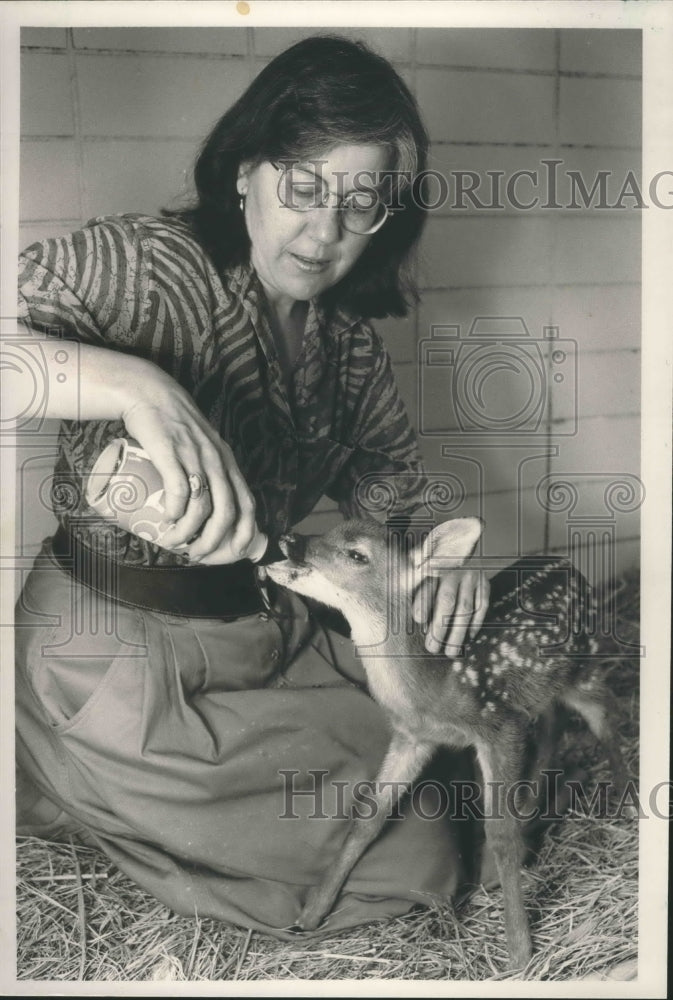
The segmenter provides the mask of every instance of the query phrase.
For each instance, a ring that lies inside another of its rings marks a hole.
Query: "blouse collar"
[[[318,297],[310,299],[306,323],[306,332],[322,330],[334,335],[345,333],[361,321],[363,317],[352,313],[340,306],[336,307],[329,315]],[[249,303],[256,312],[260,309],[259,278],[252,264],[246,262],[236,265],[229,270],[228,274],[232,290],[244,304]]]

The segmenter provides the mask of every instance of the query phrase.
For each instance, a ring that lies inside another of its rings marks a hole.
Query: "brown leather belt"
[[[59,566],[81,583],[98,593],[120,603],[156,612],[190,618],[216,618],[231,620],[263,611],[269,607],[265,584],[261,586],[256,566],[247,560],[227,565],[150,567],[120,563],[91,548],[73,534],[60,526],[52,540],[53,554]]]

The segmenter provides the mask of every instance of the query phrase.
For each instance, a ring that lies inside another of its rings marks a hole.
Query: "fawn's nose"
[[[305,554],[306,540],[304,536],[292,533],[288,533],[281,536],[279,540],[280,549],[287,558],[299,564],[303,563]]]

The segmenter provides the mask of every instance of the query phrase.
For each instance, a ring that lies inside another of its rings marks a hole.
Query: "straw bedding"
[[[54,843],[21,837],[17,842],[17,976],[20,980],[85,981],[194,981],[382,979],[503,981],[507,979],[501,891],[481,889],[457,907],[437,903],[396,919],[371,924],[308,942],[288,943],[205,919],[179,917],[150,897],[93,850],[76,842]],[[525,978],[556,981],[579,978],[636,978],[638,871],[638,825],[628,817],[602,817],[576,809],[547,833],[535,864],[523,874],[535,950]],[[638,773],[638,658],[616,655],[609,640],[603,640],[606,673],[621,708],[620,739],[632,775]],[[581,766],[587,775],[587,794],[591,794],[592,783],[609,777],[599,749],[580,721],[572,718],[564,742],[564,764]],[[639,601],[637,576],[629,576],[612,585],[610,599],[616,599],[619,638],[634,643],[638,641]]]

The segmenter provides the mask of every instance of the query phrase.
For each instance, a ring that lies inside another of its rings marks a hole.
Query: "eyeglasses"
[[[333,200],[339,212],[342,226],[349,232],[359,235],[369,235],[382,228],[390,212],[373,188],[352,191],[342,198],[332,193],[319,175],[309,170],[293,165],[287,166],[279,162],[271,161],[272,166],[280,173],[278,188],[278,197],[283,206],[297,212],[308,212],[320,207],[327,207]]]

